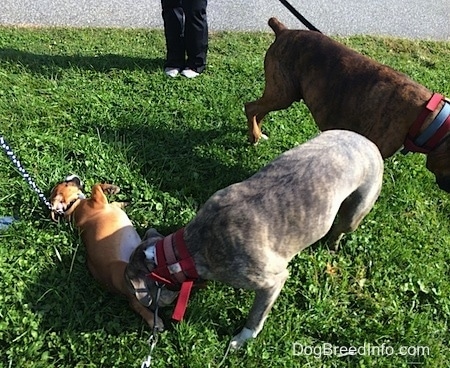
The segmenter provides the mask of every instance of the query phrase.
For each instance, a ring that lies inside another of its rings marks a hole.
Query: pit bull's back
[[[354,193],[369,198],[369,210],[378,196],[381,186],[383,167],[383,162],[378,149],[373,143],[356,133],[348,131],[331,130],[321,134],[310,141],[284,153],[247,180],[230,186],[215,193],[205,204],[196,217],[186,228],[186,241],[202,244],[208,253],[208,264],[239,263],[239,257],[245,260],[245,264],[255,268],[272,263],[270,257],[274,252],[286,262],[301,250],[323,237],[330,229],[342,203]],[[207,251],[211,246],[211,254]]]

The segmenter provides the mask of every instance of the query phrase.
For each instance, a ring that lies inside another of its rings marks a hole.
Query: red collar
[[[429,137],[425,143],[418,143],[423,137],[421,137],[420,129],[429,115],[431,113],[435,111],[440,103],[445,98],[440,94],[434,93],[411,127],[404,142],[404,147],[402,151],[405,155],[408,151],[428,154],[436,148],[450,129],[450,115],[449,115],[437,125],[432,133],[431,137]],[[436,124],[436,117],[430,124],[429,128],[433,129],[432,125]]]
[[[182,321],[187,305],[189,297],[194,281],[198,280],[199,276],[196,270],[195,265],[185,243],[183,235],[184,233],[184,227],[176,232],[158,241],[155,246],[155,262],[157,265],[153,271],[147,276],[152,279],[169,287],[180,291],[178,298],[172,317],[175,320]]]

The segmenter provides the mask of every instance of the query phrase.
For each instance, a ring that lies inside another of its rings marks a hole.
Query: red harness
[[[156,281],[164,284],[175,290],[180,290],[178,298],[172,317],[174,320],[181,321],[184,315],[194,281],[198,280],[199,276],[196,270],[195,265],[189,253],[184,240],[184,227],[176,232],[158,241],[155,246],[155,259],[157,267],[147,276]]]
[[[427,154],[434,150],[437,147],[444,137],[450,130],[450,114],[446,117],[442,124],[436,128],[432,135],[423,145],[417,144],[417,140],[421,138],[419,132],[422,126],[429,114],[435,111],[440,103],[445,98],[440,94],[434,93],[411,127],[404,142],[404,148],[401,152],[405,154],[410,151],[413,152],[418,152]],[[436,119],[430,124],[431,125],[434,123]]]

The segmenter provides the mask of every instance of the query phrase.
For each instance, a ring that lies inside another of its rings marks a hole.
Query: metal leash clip
[[[154,313],[154,325],[152,331],[152,333],[149,338],[147,342],[148,343],[150,347],[150,351],[148,355],[141,365],[141,368],[149,368],[151,367],[152,355],[154,349],[158,341],[158,338],[157,323],[159,306],[158,306],[161,293],[161,288],[162,290],[163,285],[156,283],[157,288],[157,294],[155,300],[155,305],[156,305]]]
[[[152,355],[154,349],[156,345],[158,340],[158,336],[156,334],[152,334],[149,338],[148,341],[149,347],[150,345],[150,350],[149,354],[143,362],[142,361],[141,368],[149,368],[151,367]]]

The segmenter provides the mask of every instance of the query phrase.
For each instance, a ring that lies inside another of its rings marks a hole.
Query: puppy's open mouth
[[[58,221],[59,218],[64,216],[66,212],[68,212],[72,207],[72,206],[80,200],[85,198],[84,194],[83,193],[79,193],[77,197],[78,198],[73,199],[65,208],[55,208],[55,206],[54,205],[52,211],[51,216],[53,221]]]
[[[60,211],[61,214],[63,214],[71,209],[72,206],[80,199],[82,198],[79,197],[75,199],[70,202],[67,206],[64,211]]]
[[[53,208],[51,212],[51,217],[54,222],[58,222],[59,219],[64,216],[64,211],[56,209]]]

